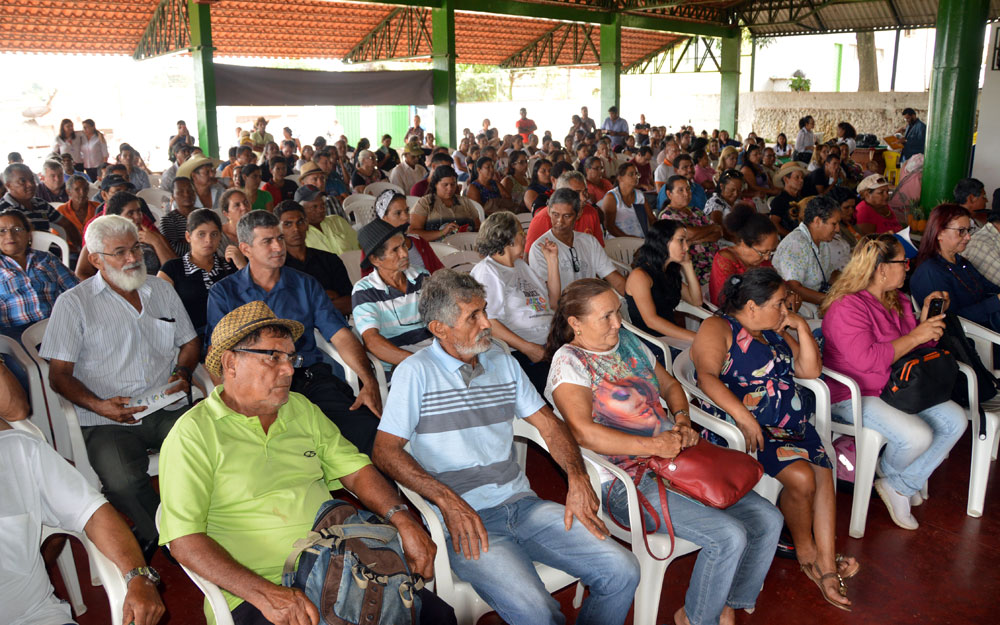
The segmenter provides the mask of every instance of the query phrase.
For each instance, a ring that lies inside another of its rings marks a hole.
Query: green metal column
[[[734,35],[721,38],[721,51],[720,68],[721,78],[720,117],[719,130],[727,130],[732,136],[736,132],[738,116],[741,36],[739,29],[735,29]]]
[[[921,205],[928,210],[943,200],[951,199],[953,188],[957,181],[967,175],[970,159],[978,93],[978,82],[983,52],[984,35],[988,14],[989,0],[940,0],[937,17],[934,62],[929,95],[929,108],[924,171],[922,183]]]
[[[616,13],[611,24],[601,24],[600,29],[600,46],[599,50],[600,58],[601,86],[601,111],[597,118],[599,120],[604,118],[608,109],[613,106],[620,107],[620,78],[622,66],[621,57],[621,13]]]
[[[215,77],[214,72],[210,9],[209,4],[200,4],[193,0],[189,0],[188,7],[189,14],[191,51],[194,64],[194,78],[199,144],[205,154],[215,158],[219,157]]]
[[[457,130],[457,79],[456,72],[454,0],[443,0],[441,8],[432,9],[432,38],[434,107],[436,139],[436,144],[454,148],[458,147]]]

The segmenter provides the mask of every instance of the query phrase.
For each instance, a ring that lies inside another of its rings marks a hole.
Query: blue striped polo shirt
[[[379,426],[380,430],[409,441],[411,454],[430,475],[452,489],[475,510],[490,508],[534,494],[522,469],[516,462],[513,445],[513,419],[529,417],[545,404],[517,362],[496,344],[478,356],[478,366],[467,384],[461,367],[468,365],[448,354],[436,338],[431,345],[403,361],[395,370],[392,384]]]
[[[411,267],[404,271],[407,281],[407,291],[403,293],[385,283],[376,270],[357,282],[352,291],[352,313],[355,327],[362,336],[367,329],[375,328],[381,336],[391,342],[394,346],[412,351],[424,346],[419,343],[429,342],[432,336],[421,319],[418,308],[420,293],[424,280],[430,276],[421,269]]]

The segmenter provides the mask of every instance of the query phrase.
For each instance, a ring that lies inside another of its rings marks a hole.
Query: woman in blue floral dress
[[[817,378],[821,371],[820,351],[804,319],[787,308],[788,291],[779,274],[771,268],[756,268],[730,278],[723,290],[723,314],[706,320],[700,328],[691,350],[699,384],[715,405],[714,413],[738,425],[746,439],[748,451],[756,453],[767,474],[778,480],[784,488],[778,501],[795,544],[795,551],[803,572],[820,587],[824,599],[840,609],[851,610],[843,580],[856,574],[861,566],[852,558],[835,553],[835,495],[831,461],[815,428],[807,420],[814,411],[814,397],[796,388],[794,377]],[[797,331],[799,342],[790,335],[788,329]]]

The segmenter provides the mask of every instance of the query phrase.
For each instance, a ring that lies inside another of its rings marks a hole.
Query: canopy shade
[[[431,70],[330,72],[293,69],[279,69],[215,64],[217,106],[298,106],[323,105],[433,105],[433,74]]]

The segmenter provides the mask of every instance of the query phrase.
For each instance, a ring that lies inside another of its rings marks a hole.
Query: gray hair
[[[569,188],[559,188],[552,193],[547,202],[547,206],[552,206],[558,204],[570,205],[578,216],[581,210],[579,193]]]
[[[243,216],[239,221],[237,225],[237,235],[239,243],[245,243],[252,246],[254,238],[254,233],[255,229],[260,227],[269,228],[278,228],[280,223],[278,218],[268,211],[260,210],[252,210]]]
[[[363,159],[369,158],[374,159],[374,155],[372,151],[366,149],[359,152],[357,157],[359,161]]]
[[[18,172],[22,173],[31,178],[34,179],[34,175],[31,169],[26,165],[22,163],[12,163],[5,168],[3,172],[3,180],[5,184],[9,184]]]
[[[834,212],[840,211],[840,204],[835,200],[828,196],[817,196],[810,200],[806,206],[804,212],[803,223],[807,224],[811,224],[816,217],[819,217],[823,223],[829,221]]]
[[[87,228],[85,235],[85,245],[90,253],[103,253],[105,249],[105,241],[109,238],[116,238],[130,235],[138,241],[138,230],[132,221],[119,215],[103,215],[93,220]]]
[[[43,167],[45,170],[54,171],[58,171],[63,172],[63,167],[62,163],[58,160],[51,159],[44,162]]]
[[[569,170],[560,175],[555,184],[555,189],[569,188],[572,181],[576,181],[586,185],[586,178],[584,174],[576,170]]]
[[[507,246],[512,245],[518,233],[521,229],[520,223],[514,214],[509,211],[499,211],[491,215],[482,223],[475,242],[477,252],[484,257],[502,253]]]
[[[486,295],[485,288],[469,274],[462,273],[449,269],[440,269],[423,283],[418,307],[421,319],[425,325],[436,320],[450,327],[454,327],[458,320],[460,312],[459,302],[468,302],[475,298],[485,299]]]

